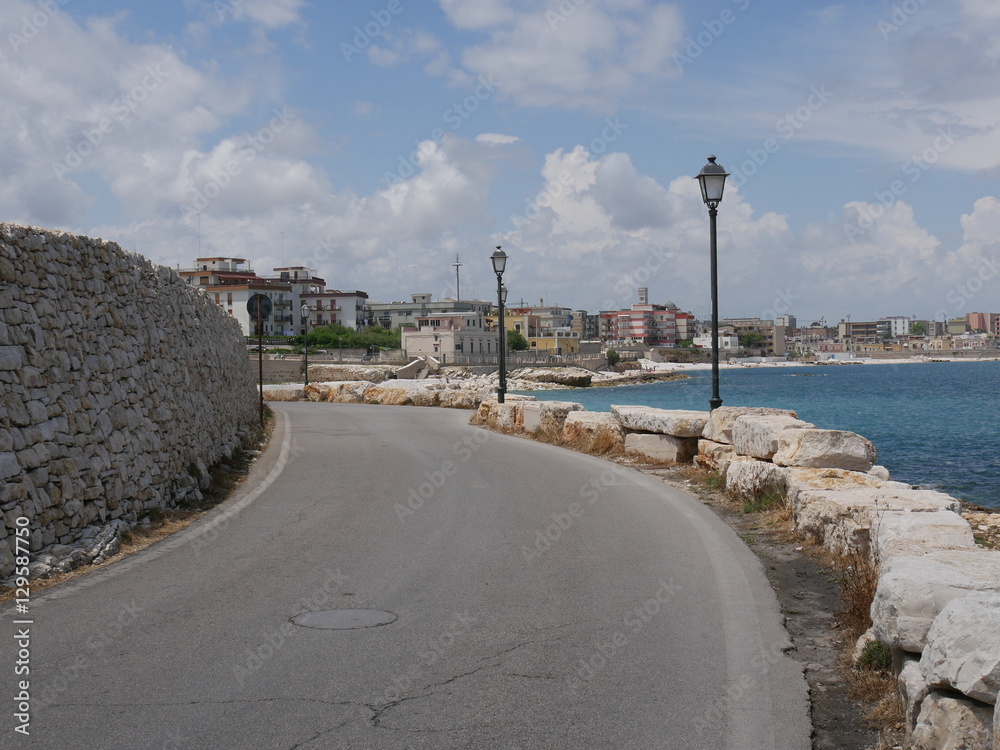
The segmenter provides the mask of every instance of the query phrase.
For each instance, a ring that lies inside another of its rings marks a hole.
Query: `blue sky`
[[[0,78],[5,106],[0,113],[0,220],[60,228],[108,238],[166,265],[189,267],[198,253],[248,257],[259,272],[278,265],[310,265],[334,287],[363,289],[384,302],[422,290],[441,297],[455,294],[452,261],[461,256],[463,296],[490,297],[495,287],[487,257],[498,243],[508,252],[511,298],[597,310],[632,304],[637,286],[649,286],[652,299],[708,316],[708,219],[693,178],[711,153],[734,174],[720,210],[720,308],[724,317],[793,314],[805,321],[904,315],[933,318],[1000,309],[1000,140],[1000,6],[992,0],[817,2],[600,0],[390,0],[333,4],[298,0],[185,0],[150,4],[121,0],[5,0],[0,11]]]

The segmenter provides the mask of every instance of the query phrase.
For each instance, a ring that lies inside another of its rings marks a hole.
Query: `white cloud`
[[[483,133],[475,136],[475,141],[481,143],[486,143],[496,145],[505,145],[514,143],[521,140],[519,137],[495,133]]]
[[[280,28],[301,23],[300,11],[306,6],[305,0],[212,0],[199,2],[206,17],[213,17],[216,22],[223,22],[229,19],[256,24],[269,29]]]
[[[488,33],[489,41],[464,48],[461,57],[463,66],[473,75],[493,75],[501,82],[501,93],[521,106],[579,108],[609,111],[625,98],[648,88],[651,83],[677,74],[672,57],[682,44],[682,22],[679,10],[673,3],[655,3],[650,0],[631,0],[627,3],[598,0],[580,4],[542,0],[521,3],[517,9],[498,1],[485,3],[480,0],[440,0],[455,27]]]
[[[373,102],[369,100],[357,100],[352,107],[352,113],[361,117],[370,117],[374,111],[375,107]]]

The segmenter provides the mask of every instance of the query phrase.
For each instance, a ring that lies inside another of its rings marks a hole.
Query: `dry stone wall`
[[[150,511],[200,497],[210,466],[247,441],[257,421],[256,382],[237,323],[205,295],[189,287],[176,273],[103,240],[0,223],[0,512],[0,580],[13,572],[14,528],[28,520],[32,552],[68,553],[71,546],[94,550],[94,543]]]

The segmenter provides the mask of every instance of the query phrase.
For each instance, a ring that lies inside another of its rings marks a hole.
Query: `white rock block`
[[[810,536],[835,555],[869,555],[871,530],[883,513],[889,511],[923,512],[953,511],[960,507],[960,502],[940,492],[904,489],[875,489],[819,491],[807,490],[799,493],[793,506],[793,516],[799,532]]]
[[[930,692],[930,688],[925,680],[917,658],[910,656],[904,659],[904,664],[897,678],[897,688],[904,707],[904,725],[907,738],[911,738],[917,722],[922,704]]]
[[[625,437],[624,447],[626,452],[638,454],[655,461],[660,461],[666,463],[686,463],[691,461],[697,448],[697,442],[695,438],[678,438],[670,435],[641,433],[628,433]]]
[[[991,704],[996,703],[1000,689],[1000,592],[988,593],[973,593],[950,601],[934,620],[927,634],[927,643],[920,662],[923,677],[933,689],[945,688],[956,690],[975,700]]]
[[[786,430],[795,430],[816,427],[811,424],[787,415],[742,415],[735,419],[732,429],[733,443],[738,454],[760,459],[771,459],[779,448],[779,439]]]
[[[609,449],[618,448],[623,448],[625,433],[617,418],[613,414],[606,412],[573,411],[567,414],[564,422],[562,438],[564,442],[569,443],[583,442],[588,448],[601,443]]]
[[[726,472],[726,490],[738,497],[760,497],[767,493],[779,492],[784,495],[785,481],[785,470],[768,462],[738,456],[730,462]]]
[[[766,407],[729,407],[723,406],[711,411],[709,418],[702,433],[702,437],[715,442],[733,444],[732,430],[733,424],[739,416],[748,415],[764,416],[769,415],[783,415],[797,418],[797,414],[793,411]]]
[[[780,444],[772,459],[776,464],[784,466],[803,466],[817,468],[838,468],[862,472],[870,471],[877,460],[877,451],[871,441],[853,432],[837,430],[809,429],[785,431],[780,437]]]
[[[993,740],[992,709],[973,702],[932,692],[924,699],[912,737],[911,750],[990,750]]]
[[[879,512],[872,522],[874,548],[879,558],[884,559],[894,554],[918,554],[922,551],[945,548],[954,549],[972,549],[976,547],[971,525],[957,513],[951,510],[924,512],[888,511]]]
[[[701,439],[698,442],[698,453],[694,459],[695,463],[703,468],[725,474],[730,464],[737,456],[734,445]]]
[[[581,404],[573,402],[549,401],[538,401],[521,404],[522,413],[520,424],[524,432],[531,433],[539,431],[554,437],[562,435],[566,417],[570,412],[585,411]]]
[[[940,550],[918,555],[895,555],[882,562],[879,580],[871,611],[874,629],[879,640],[893,648],[920,654],[926,645],[926,636],[934,620],[950,601],[975,592],[1000,592],[1000,551],[981,549],[968,550]]]
[[[281,386],[265,385],[263,389],[263,397],[265,401],[278,402],[288,402],[306,400],[306,392],[305,387],[301,385],[297,386],[279,385]]]
[[[686,410],[667,410],[641,406],[628,406],[612,405],[611,410],[624,428],[628,430],[669,435],[683,438],[700,437],[709,417],[709,412]]]
[[[843,469],[796,467],[786,467],[785,472],[789,505],[795,508],[800,492],[811,490],[891,489],[910,490],[910,485],[893,482],[886,482],[868,473],[850,471]]]

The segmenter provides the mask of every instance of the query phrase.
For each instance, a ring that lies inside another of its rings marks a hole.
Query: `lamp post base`
[[[714,411],[714,410],[722,405],[723,401],[721,398],[715,397],[709,400],[710,407],[710,411]]]

